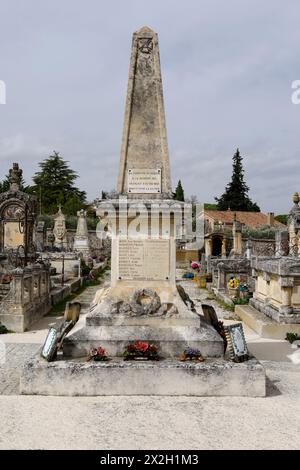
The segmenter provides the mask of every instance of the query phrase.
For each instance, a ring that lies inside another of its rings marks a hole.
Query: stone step
[[[249,305],[236,305],[235,312],[241,319],[245,323],[263,338],[280,339],[285,339],[287,332],[292,332],[300,334],[300,324],[290,323],[279,323],[266,316],[253,307]]]
[[[96,348],[100,346],[104,347],[110,356],[122,356],[124,350],[130,341],[146,341],[157,345],[162,356],[165,357],[176,357],[188,347],[199,349],[204,357],[222,357],[224,352],[224,344],[220,335],[210,326],[205,324],[200,327],[180,326],[162,327],[117,325],[96,327],[94,326],[87,326],[66,337],[63,348],[65,357],[78,357],[87,356],[92,348]]]
[[[208,360],[202,363],[188,362],[182,362],[174,360],[148,361],[144,362],[119,360],[115,359],[105,362],[62,360],[48,363],[37,354],[29,360],[22,369],[20,384],[20,393],[28,395],[77,396],[103,396],[120,395],[131,396],[135,395],[178,396],[233,396],[264,397],[266,393],[266,380],[264,367],[254,358],[244,363],[235,363],[220,359]]]

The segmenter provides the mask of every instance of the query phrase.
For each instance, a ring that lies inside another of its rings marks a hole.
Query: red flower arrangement
[[[95,348],[91,349],[88,359],[88,361],[92,360],[97,361],[107,361],[108,359],[108,357],[105,349],[101,347],[97,347],[99,348]]]
[[[157,346],[153,344],[149,344],[148,342],[136,341],[133,343],[131,343],[127,345],[124,351],[123,356],[125,360],[136,359],[158,360],[159,359]]]

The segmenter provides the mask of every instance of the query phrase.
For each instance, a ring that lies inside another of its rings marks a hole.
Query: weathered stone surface
[[[129,74],[121,155],[118,185],[118,192],[122,194],[127,193],[129,197],[132,193],[134,198],[146,195],[150,198],[172,198],[168,148],[164,111],[162,84],[158,43],[158,35],[148,27],[143,27],[133,35],[131,60]],[[150,172],[160,170],[161,186],[161,191],[157,191],[158,186],[155,180],[152,194],[147,190],[149,178],[153,177]],[[129,174],[130,170],[137,171],[144,171],[145,175],[141,177],[135,186],[128,187]],[[141,187],[142,194],[137,193],[136,187]]]
[[[182,362],[171,360],[165,360],[157,362],[137,362],[125,361],[91,362],[59,361],[48,364],[37,355],[33,359],[27,362],[22,371],[20,383],[20,393],[28,395],[36,394],[43,395],[82,396],[117,395],[176,395],[199,396],[237,396],[264,397],[266,393],[264,368],[254,359],[241,363],[236,363],[220,360],[208,360],[202,363]]]
[[[258,271],[264,271],[271,274],[275,274],[283,276],[286,276],[295,274],[300,273],[300,258],[291,257],[273,258],[268,258],[256,257],[251,259],[251,267]]]
[[[18,163],[13,163],[13,167],[9,171],[9,175],[10,189],[7,191],[0,194],[0,252],[6,249],[16,249],[21,245],[25,245],[24,232],[21,228],[20,224],[25,222],[25,217],[27,224],[26,230],[27,234],[27,257],[30,257],[32,248],[34,227],[37,214],[37,200],[36,196],[30,195],[20,190],[22,171],[19,167]]]
[[[255,308],[277,322],[291,324],[296,323],[300,323],[300,293],[299,289],[300,279],[300,262],[299,258],[288,256],[290,257],[272,258],[253,258],[251,261],[251,266],[254,272],[256,280],[255,283],[255,291],[253,295],[253,299],[250,299],[250,304]]]
[[[54,246],[61,249],[67,249],[67,236],[66,223],[65,216],[62,211],[61,209],[61,205],[59,205],[59,209],[57,213],[54,217],[54,223],[53,234],[55,238],[54,242]]]
[[[89,237],[86,216],[87,218],[87,213],[85,210],[81,210],[77,212],[78,219],[76,233],[74,239],[73,250],[77,251],[87,257],[90,253]]]
[[[288,310],[286,314],[282,313],[278,308],[274,308],[271,303],[265,302],[257,298],[251,298],[249,301],[250,306],[251,306],[257,310],[262,313],[268,318],[268,317],[279,324],[280,323],[288,325],[296,324],[300,324],[300,313],[290,313],[291,308],[288,307]]]
[[[250,328],[256,332],[263,338],[281,339],[281,340],[285,339],[287,332],[292,332],[300,334],[300,322],[298,323],[278,322],[270,318],[260,311],[253,306],[258,304],[251,301],[251,305],[237,305],[235,309],[235,313],[241,318],[243,322],[247,324]]]
[[[42,263],[28,266],[24,269],[18,268],[12,271],[13,278],[10,284],[10,288],[7,294],[2,300],[0,304],[0,321],[9,329],[16,332],[22,332],[28,330],[32,324],[40,318],[48,313],[51,308],[50,277],[48,264]]]
[[[149,322],[145,325],[138,325],[118,324],[98,326],[88,326],[72,334],[65,339],[64,346],[64,355],[67,357],[80,357],[88,354],[91,348],[99,347],[99,344],[107,350],[109,355],[114,356],[122,356],[124,350],[128,343],[135,340],[142,341],[154,342],[159,348],[163,357],[177,357],[185,348],[190,347],[199,349],[204,356],[215,357],[222,357],[224,347],[222,338],[212,327],[205,324],[197,327],[176,325],[172,326],[163,323],[160,318],[156,318],[156,325],[153,318],[153,323],[149,326]]]

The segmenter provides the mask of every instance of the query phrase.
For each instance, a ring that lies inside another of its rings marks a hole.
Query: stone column
[[[24,273],[23,269],[19,268],[17,268],[13,271],[12,275],[13,273],[12,289],[14,294],[14,298],[15,304],[16,304],[23,305],[24,293],[23,277]]]
[[[226,239],[227,238],[223,237],[222,242],[221,254],[222,258],[226,258]]]
[[[287,230],[277,230],[275,234],[275,255],[276,257],[287,256],[289,251],[289,235]]]
[[[232,232],[233,234],[233,254],[238,256],[242,254],[242,230],[240,222],[236,220],[236,214],[234,219]]]
[[[210,256],[212,256],[212,240],[210,237],[207,241],[207,249],[208,247],[207,253],[207,257]]]
[[[201,254],[200,271],[200,275],[202,275],[206,274],[206,260],[205,253],[203,253]]]
[[[226,272],[222,268],[224,267],[223,263],[219,263],[218,266],[218,280],[217,289],[223,291],[226,289]]]
[[[252,242],[251,240],[247,240],[246,245],[246,257],[247,259],[251,259],[252,251],[252,246],[253,248]]]
[[[281,287],[281,294],[282,304],[279,309],[280,313],[285,314],[290,314],[293,312],[292,301],[292,294],[294,282],[294,279],[289,277],[280,277],[279,282],[279,283]]]
[[[41,281],[40,270],[40,266],[39,264],[35,264],[32,269],[33,271],[33,287],[34,297],[36,298],[40,298],[41,294],[41,284],[40,286]],[[36,288],[35,286],[36,284]]]
[[[29,296],[28,302],[32,302],[34,298],[34,278],[32,270],[32,268],[28,266],[24,269],[24,275],[25,273],[24,280],[24,288],[27,287],[28,291],[28,298]]]
[[[258,274],[256,270],[257,269],[252,268],[251,271],[251,275],[253,279],[254,277],[255,284],[255,288],[253,294],[253,299],[256,299],[257,298],[258,284]]]

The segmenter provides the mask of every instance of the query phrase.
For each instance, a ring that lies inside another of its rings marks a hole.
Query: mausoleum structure
[[[285,338],[286,332],[296,332],[300,333],[300,266],[299,251],[300,219],[299,196],[296,192],[293,197],[294,204],[289,214],[287,230],[279,231],[276,235],[276,255],[272,257],[252,257],[251,261],[252,275],[255,280],[255,288],[252,299],[250,299],[250,307],[237,307],[237,311],[243,320],[251,326],[263,336],[278,338]]]
[[[300,325],[300,269],[299,248],[300,226],[300,217],[299,196],[296,192],[293,197],[294,205],[289,213],[288,222],[288,239],[281,236],[281,247],[277,246],[279,251],[284,252],[288,247],[288,252],[286,256],[279,256],[272,258],[260,258],[256,257],[252,259],[251,266],[253,270],[253,274],[256,280],[255,291],[250,304],[277,322],[288,323],[286,324],[297,323]]]

